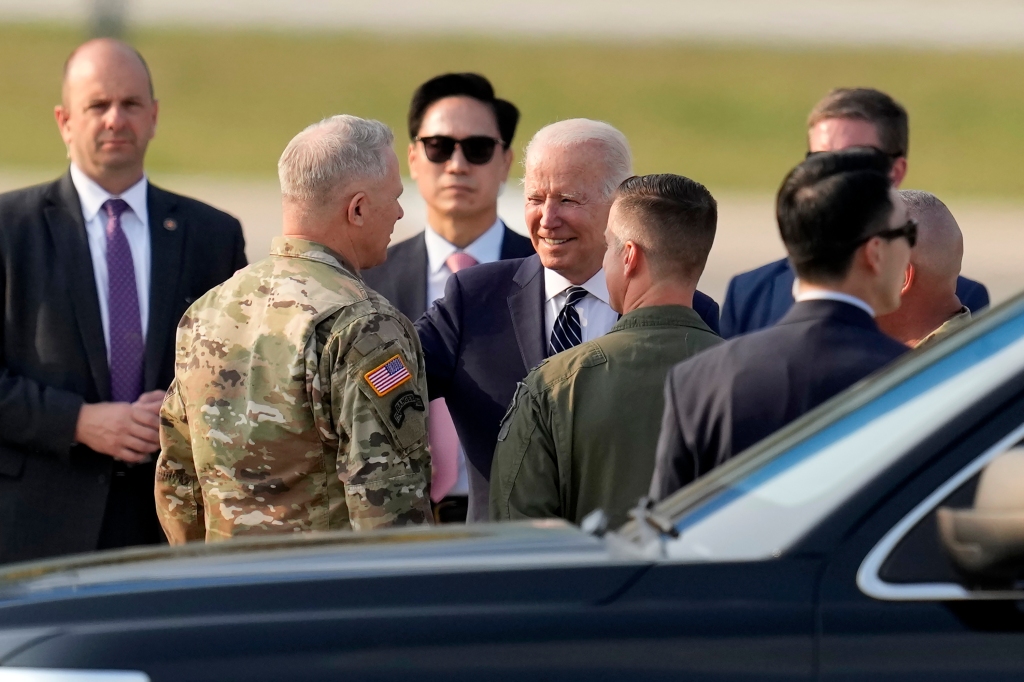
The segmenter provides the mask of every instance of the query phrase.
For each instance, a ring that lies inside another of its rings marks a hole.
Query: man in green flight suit
[[[703,185],[681,176],[665,174],[628,178],[619,188],[607,222],[604,268],[612,308],[623,315],[608,334],[553,356],[534,369],[519,387],[501,427],[492,468],[490,510],[492,520],[559,517],[578,523],[592,510],[604,509],[613,528],[624,523],[627,513],[649,489],[664,403],[663,388],[667,371],[674,365],[721,341],[691,308],[693,296],[713,243],[717,220],[717,202]]]
[[[161,408],[161,448],[156,477],[156,505],[162,526],[172,545],[194,540],[218,541],[236,536],[341,529],[363,530],[395,525],[429,523],[430,463],[425,424],[427,394],[421,345],[411,323],[360,279],[360,270],[382,263],[395,222],[404,215],[397,199],[403,190],[391,132],[383,123],[337,115],[308,127],[291,141],[278,163],[283,197],[284,236],[275,239],[269,257],[242,270],[195,302],[179,323],[175,355],[175,378]]]

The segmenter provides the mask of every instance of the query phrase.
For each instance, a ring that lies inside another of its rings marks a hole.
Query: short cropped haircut
[[[829,282],[843,279],[849,272],[856,251],[866,238],[886,229],[893,207],[889,193],[891,186],[888,174],[890,159],[882,152],[867,147],[811,155],[787,175],[777,195],[777,218],[781,236],[798,277],[811,282]]]
[[[286,199],[313,207],[327,205],[336,195],[337,191],[355,179],[381,179],[387,175],[388,152],[392,149],[394,137],[390,129],[383,123],[347,115],[336,115],[309,126],[293,138],[280,157],[278,168],[282,194]]]
[[[471,97],[489,106],[493,111],[504,148],[508,149],[512,142],[520,116],[519,110],[511,102],[496,98],[492,84],[484,76],[474,73],[449,73],[432,78],[418,87],[412,97],[408,114],[408,127],[410,140],[415,140],[418,135],[426,112],[432,104],[447,97],[460,96]]]
[[[621,183],[632,174],[632,155],[627,139],[617,128],[605,122],[582,118],[558,121],[541,128],[533,137],[526,147],[523,163],[528,168],[531,159],[540,149],[551,148],[570,150],[588,144],[600,145],[605,160],[606,170],[602,189],[603,199],[611,198]]]
[[[704,185],[685,177],[671,174],[632,176],[623,181],[616,193],[615,205],[627,221],[617,236],[619,251],[624,241],[632,241],[638,245],[647,257],[653,274],[662,277],[671,277],[696,282],[703,272],[714,241],[717,225],[717,202]]]
[[[901,105],[888,95],[878,90],[867,88],[838,88],[833,90],[815,105],[808,118],[808,129],[827,119],[856,119],[866,121],[872,124],[877,132],[882,151],[893,158],[906,157],[909,152],[909,121],[907,112]]]

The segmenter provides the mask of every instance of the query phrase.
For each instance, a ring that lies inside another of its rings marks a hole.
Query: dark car
[[[1024,435],[1024,296],[984,315],[967,329],[927,350],[910,354],[887,372],[869,379],[655,507],[638,506],[637,519],[616,533],[601,534],[599,517],[588,519],[591,533],[557,521],[265,538],[172,548],[127,550],[7,567],[0,574],[0,663],[23,668],[14,679],[59,668],[52,680],[360,680],[913,680],[1007,680],[1024,678],[1024,542],[1024,472],[1019,445]]]

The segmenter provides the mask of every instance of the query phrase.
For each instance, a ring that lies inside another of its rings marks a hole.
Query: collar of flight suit
[[[636,309],[622,316],[608,333],[624,330],[646,327],[678,326],[691,327],[714,333],[691,307],[680,305],[660,305],[658,306],[649,306]]]

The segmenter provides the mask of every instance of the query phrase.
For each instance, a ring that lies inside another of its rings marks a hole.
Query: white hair
[[[607,171],[603,191],[605,197],[611,196],[622,182],[632,175],[632,157],[627,139],[620,131],[608,123],[582,118],[564,120],[550,124],[540,129],[527,145],[524,157],[524,166],[528,166],[532,155],[537,154],[541,149],[550,148],[565,150],[573,149],[588,144],[596,144],[603,148]]]
[[[357,179],[381,179],[387,175],[387,151],[392,149],[394,135],[387,125],[375,120],[368,120],[349,115],[336,115],[310,125],[292,139],[279,159],[278,170],[282,194],[286,198],[303,204],[320,205],[328,204],[338,189]]]

